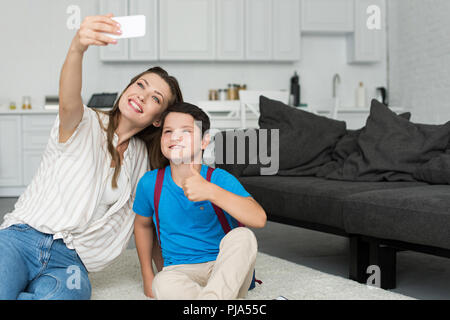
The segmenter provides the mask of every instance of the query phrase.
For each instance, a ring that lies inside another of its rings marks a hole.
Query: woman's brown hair
[[[140,78],[147,73],[153,73],[158,75],[167,83],[170,88],[172,96],[168,106],[183,102],[183,96],[177,80],[175,77],[169,75],[165,70],[160,67],[153,67],[132,78],[130,82],[121,94],[110,111],[103,111],[95,110],[98,117],[100,112],[107,115],[110,118],[106,129],[99,117],[100,124],[107,134],[107,148],[115,164],[115,168],[112,181],[112,187],[117,189],[117,179],[120,173],[121,164],[120,161],[120,156],[113,144],[114,133],[119,123],[120,112],[119,107],[119,102],[124,92]],[[145,143],[149,155],[149,159],[152,169],[156,169],[163,168],[168,165],[168,161],[162,154],[160,148],[160,128],[156,127],[151,124],[134,136]]]

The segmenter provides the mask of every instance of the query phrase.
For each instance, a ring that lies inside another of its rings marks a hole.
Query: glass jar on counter
[[[215,101],[219,99],[219,94],[217,90],[212,89],[210,90],[209,91],[209,100],[211,101]],[[220,90],[219,91],[220,93]]]
[[[16,103],[13,101],[11,101],[9,105],[9,109],[12,110],[16,110]]]
[[[31,106],[31,97],[29,96],[24,96],[23,98],[22,109],[26,110],[28,109],[29,111],[32,107]]]
[[[227,100],[233,100],[231,99],[232,97],[232,85],[230,84],[228,84],[228,88],[226,92],[227,92]]]
[[[229,95],[228,93],[229,100],[238,100],[238,92],[237,87],[234,83],[233,85],[229,85]]]

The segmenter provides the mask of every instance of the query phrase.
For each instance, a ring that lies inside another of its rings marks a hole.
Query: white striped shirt
[[[108,179],[112,159],[107,149],[106,133],[101,127],[96,113],[85,105],[82,120],[66,143],[59,143],[59,117],[58,115],[51,131],[50,138],[42,157],[39,169],[29,185],[18,200],[13,211],[5,215],[1,230],[14,224],[25,223],[41,232],[54,235],[54,239],[62,239],[69,249],[75,249],[89,272],[101,270],[112,262],[126,247],[133,231],[134,215],[132,208],[138,181],[149,169],[148,153],[145,144],[140,140],[134,137],[130,139],[121,169],[126,173],[126,185],[118,201],[99,219],[94,219],[94,213],[100,202],[107,183],[111,183],[111,178]],[[107,115],[99,114],[106,128],[108,120]],[[114,134],[113,146],[117,146],[118,136]]]

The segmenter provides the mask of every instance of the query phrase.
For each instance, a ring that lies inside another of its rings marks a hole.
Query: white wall
[[[450,120],[450,1],[446,0],[388,0],[389,18],[389,85],[391,93],[391,103],[412,110],[412,121],[428,123],[442,123]]]
[[[387,86],[387,71],[386,59],[381,63],[370,65],[348,65],[346,61],[346,44],[344,36],[304,36],[302,40],[302,59],[297,63],[242,63],[184,62],[156,63],[178,78],[186,100],[194,103],[198,101],[207,99],[208,89],[226,87],[228,83],[246,83],[249,89],[289,89],[289,81],[295,70],[300,73],[302,89],[302,100],[314,106],[327,107],[331,105],[332,87],[332,78],[335,73],[340,73],[342,80],[341,88],[343,105],[350,106],[354,105],[354,92],[360,80],[365,83],[368,91],[368,99],[375,94],[375,88],[379,86]],[[66,8],[73,3],[81,7],[83,16],[98,14],[98,0],[12,0],[2,2],[0,12],[0,25],[2,36],[2,48],[0,52],[0,104],[7,104],[11,99],[20,104],[22,95],[31,95],[35,106],[42,106],[45,95],[56,95],[58,91],[59,73],[72,38],[76,31],[66,29]],[[133,76],[149,67],[150,63],[100,63],[98,48],[93,46],[87,52],[84,63],[83,96],[86,103],[93,92],[102,92],[121,91]]]

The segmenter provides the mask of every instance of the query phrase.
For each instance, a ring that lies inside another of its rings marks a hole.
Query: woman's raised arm
[[[98,16],[86,17],[83,21],[71,44],[65,61],[61,71],[59,87],[59,116],[60,120],[59,135],[59,142],[66,142],[73,133],[81,120],[83,115],[83,104],[81,95],[82,83],[82,62],[84,54],[90,45],[105,46],[112,43],[114,44],[118,42],[102,33],[120,34],[120,27],[112,18],[112,13],[104,16]]]

